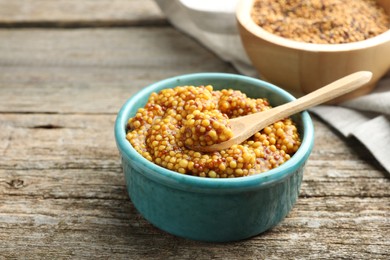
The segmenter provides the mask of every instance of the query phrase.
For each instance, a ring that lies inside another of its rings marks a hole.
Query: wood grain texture
[[[270,231],[245,241],[218,244],[197,242],[175,237],[157,229],[140,216],[128,197],[119,157],[114,141],[113,126],[117,111],[127,98],[146,85],[164,78],[181,74],[204,71],[235,72],[230,65],[222,62],[198,43],[167,26],[153,27],[134,27],[118,29],[34,29],[0,30],[0,129],[0,259],[240,259],[390,259],[390,181],[385,173],[365,151],[360,149],[357,141],[342,138],[325,124],[314,117],[315,129],[315,146],[305,169],[301,192],[297,203],[285,220]]]
[[[172,259],[212,258],[219,259],[299,258],[366,258],[385,259],[390,256],[388,234],[390,228],[390,204],[389,181],[383,174],[353,151],[356,146],[341,139],[321,122],[315,120],[316,144],[306,168],[300,196],[294,208],[284,221],[270,231],[248,240],[229,244],[210,244],[186,240],[172,236],[153,227],[139,215],[127,196],[124,180],[112,134],[112,128],[115,114],[104,115],[72,113],[68,114],[2,113],[0,117],[1,127],[0,143],[5,145],[0,150],[0,237],[3,242],[0,246],[0,252],[7,257],[49,258],[56,257],[87,258],[93,256],[123,258],[130,257],[152,259],[157,257]]]
[[[21,27],[103,27],[145,25],[165,25],[167,23],[163,15],[153,0],[84,0],[80,1],[74,0],[58,0],[54,1],[48,0],[15,0],[11,1],[5,0],[0,0],[0,27],[6,27],[10,28]]]
[[[3,84],[0,89],[0,111],[24,112],[103,113],[116,113],[124,102],[136,91],[158,80],[183,74],[207,71],[234,72],[231,66],[217,59],[215,55],[201,47],[198,43],[168,26],[167,28],[132,28],[103,30],[89,29],[67,30],[48,30],[40,29],[0,30],[0,39],[8,39],[0,42],[0,80]]]

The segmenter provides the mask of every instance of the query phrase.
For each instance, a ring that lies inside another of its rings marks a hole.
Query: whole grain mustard
[[[301,141],[296,126],[290,118],[279,121],[265,128],[244,142],[221,151],[209,153],[204,153],[191,150],[186,147],[193,144],[204,145],[209,145],[225,141],[232,137],[232,132],[229,126],[229,119],[263,111],[271,108],[269,102],[264,98],[253,99],[248,97],[240,91],[229,89],[214,91],[212,85],[206,86],[180,86],[170,89],[165,89],[158,93],[151,94],[145,107],[138,110],[135,116],[129,119],[126,138],[136,150],[146,159],[163,167],[180,173],[203,177],[218,178],[240,177],[264,172],[279,166],[289,159],[299,148]]]
[[[390,29],[390,19],[383,8],[379,6],[375,0],[274,0],[255,0],[252,10],[251,15],[254,22],[265,30],[279,36],[302,42],[322,44],[335,44],[355,42],[365,40],[385,32]]]

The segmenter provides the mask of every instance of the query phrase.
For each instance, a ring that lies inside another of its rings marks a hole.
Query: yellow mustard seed
[[[233,169],[237,167],[237,165],[236,161],[231,161],[229,164],[230,168],[234,168]]]
[[[184,168],[186,168],[188,166],[189,162],[185,159],[181,159],[179,162],[179,165]]]
[[[211,178],[216,178],[217,177],[217,173],[214,171],[212,170],[208,172],[208,176]]]

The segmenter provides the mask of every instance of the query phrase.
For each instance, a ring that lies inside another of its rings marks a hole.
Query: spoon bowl
[[[372,77],[372,73],[368,71],[359,71],[337,80],[319,89],[300,98],[290,102],[265,111],[260,112],[236,118],[229,121],[233,134],[232,138],[226,141],[208,146],[204,146],[196,145],[188,148],[195,150],[205,152],[210,152],[219,151],[231,147],[232,145],[241,143],[246,140],[254,134],[269,125],[277,121],[312,107],[329,101],[337,97],[339,97],[359,88],[368,82],[369,82]]]

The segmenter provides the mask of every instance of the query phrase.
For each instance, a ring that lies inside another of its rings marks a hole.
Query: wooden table
[[[128,197],[113,134],[113,126],[116,114],[123,103],[138,90],[151,83],[175,75],[203,71],[236,72],[230,65],[221,61],[212,53],[192,39],[172,28],[152,0],[83,0],[77,1],[59,0],[55,1],[37,0],[0,0],[0,253],[0,258],[59,259],[101,258],[106,259],[304,259],[333,258],[358,259],[390,259],[390,181],[384,170],[353,140],[343,138],[314,116],[316,134],[315,147],[307,165],[298,202],[284,221],[270,231],[245,241],[218,244],[197,242],[176,237],[156,229],[138,214]]]

